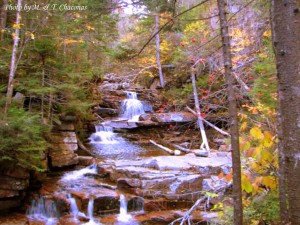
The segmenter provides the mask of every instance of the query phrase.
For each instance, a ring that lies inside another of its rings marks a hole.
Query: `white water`
[[[120,196],[120,214],[118,216],[118,220],[122,222],[128,222],[132,217],[129,213],[128,215],[127,208],[127,204],[125,196],[122,193]]]
[[[118,141],[117,137],[115,133],[113,133],[113,128],[105,125],[106,124],[98,124],[100,125],[95,125],[95,129],[97,131],[91,135],[89,139],[92,142],[90,143],[94,143],[111,144],[118,143]]]
[[[88,208],[87,213],[90,220],[89,221],[89,222],[83,224],[86,225],[100,225],[102,224],[95,221],[93,216],[94,204],[94,198],[90,198],[88,204]]]
[[[97,174],[97,166],[98,165],[94,164],[90,166],[89,166],[77,171],[74,171],[66,173],[61,179],[61,181],[68,181],[77,180],[83,178],[87,174]]]
[[[77,217],[79,213],[79,210],[77,206],[75,198],[72,198],[71,194],[68,194],[68,198],[70,201],[70,207],[71,213],[73,216],[75,221],[76,219],[77,221]]]
[[[137,99],[137,93],[135,92],[126,92],[127,98],[128,99],[123,100],[122,105],[122,116],[130,121],[139,121],[139,116],[144,113],[145,113],[144,107],[142,103],[142,102]]]
[[[40,221],[44,221],[46,225],[53,225],[57,223],[58,219],[58,212],[55,203],[52,201],[47,201],[45,198],[41,197],[41,198],[37,200],[33,200],[32,204],[27,213],[27,216],[31,219],[37,220]]]

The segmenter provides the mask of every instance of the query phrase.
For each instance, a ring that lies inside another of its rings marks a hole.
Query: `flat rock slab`
[[[190,199],[193,195],[185,195],[183,194],[199,192],[203,189],[203,180],[214,175],[218,175],[221,171],[226,174],[230,172],[231,166],[231,157],[228,155],[222,155],[220,156],[216,153],[210,153],[208,157],[202,158],[198,157],[193,154],[189,154],[184,156],[165,156],[151,157],[138,160],[111,160],[98,164],[99,170],[108,172],[110,179],[117,182],[118,186],[124,190],[138,195],[144,197],[149,197],[158,196],[175,199]]]

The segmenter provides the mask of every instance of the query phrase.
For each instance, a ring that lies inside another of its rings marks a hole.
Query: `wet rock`
[[[141,116],[140,114],[139,120],[142,121],[147,121],[148,119],[148,122],[151,118],[151,114],[142,114]]]
[[[50,135],[50,139],[52,143],[52,145],[50,149],[49,150],[50,166],[53,167],[63,167],[72,165],[76,165],[78,162],[78,155],[73,152],[78,150],[78,147],[76,135],[74,131],[66,131],[66,129],[70,129],[74,127],[73,123],[68,123],[64,122],[61,126],[65,126],[66,125],[68,127],[62,128],[61,127],[58,129],[63,129],[63,131],[54,132]]]
[[[178,122],[190,122],[195,121],[195,116],[192,114],[188,112],[175,112],[173,113],[158,113],[152,114],[152,116],[151,120],[155,122],[165,123]]]
[[[187,201],[183,200],[183,201],[175,199],[173,200],[163,198],[160,198],[156,199],[145,199],[144,202],[144,210],[148,212],[157,211],[170,210],[180,208],[190,208],[193,204],[193,202],[191,201]]]
[[[107,125],[113,128],[129,129],[137,128],[138,126],[136,122],[129,121],[125,120],[118,120],[114,121],[110,121]]]
[[[3,168],[3,170],[1,170],[0,174],[6,176],[16,178],[24,179],[28,179],[30,176],[30,175],[29,171],[21,167],[17,166],[10,167],[8,166],[7,168]]]
[[[166,210],[162,211],[158,211],[152,212],[145,214],[141,214],[135,217],[136,220],[143,224],[150,224],[161,225],[168,224],[174,220],[178,218],[178,213],[175,211],[169,210]]]
[[[63,167],[67,166],[74,165],[78,164],[78,156],[77,154],[69,153],[71,154],[63,153],[60,155],[56,155],[52,153],[50,153],[51,161],[51,167]]]
[[[191,175],[183,176],[177,178],[175,182],[170,185],[170,190],[174,193],[183,193],[187,190],[191,190],[189,191],[196,190],[201,190],[202,188],[202,183],[203,177],[200,175],[194,175],[195,174]]]
[[[78,220],[74,220],[74,217],[71,215],[65,215],[67,216],[60,217],[59,221],[59,225],[78,225],[83,224]],[[84,221],[87,222],[87,221],[88,220]]]
[[[220,179],[216,176],[211,176],[211,178],[203,179],[203,180],[202,184],[203,190],[208,191],[215,191],[221,188],[226,186],[229,183],[224,179]]]
[[[102,117],[117,116],[119,115],[119,110],[110,108],[95,107],[93,110],[93,111]]]
[[[127,204],[128,211],[135,211],[133,212],[144,210],[144,199],[141,197],[135,197],[131,198],[128,202],[128,206]]]
[[[141,186],[141,181],[138,179],[123,178],[119,178],[121,179],[118,179],[117,184],[118,189],[125,189],[136,188]]]
[[[0,189],[11,190],[18,191],[25,190],[29,185],[29,180],[27,179],[21,179],[10,177],[5,176],[1,176],[0,179]]]
[[[201,157],[208,157],[209,153],[207,150],[195,150],[193,151],[196,156]]]
[[[95,158],[94,158],[90,156],[78,156],[78,165],[83,166],[88,166],[93,164],[94,162],[95,164]]]
[[[19,191],[10,190],[0,189],[0,198],[8,198],[12,197],[19,196]]]
[[[20,207],[21,203],[21,200],[20,199],[8,198],[6,199],[0,199],[0,211],[2,211],[7,210],[12,208],[16,208]]]
[[[77,144],[77,140],[75,132],[71,132],[65,131],[67,132],[54,132],[50,134],[50,137],[49,137],[52,143],[62,143]]]

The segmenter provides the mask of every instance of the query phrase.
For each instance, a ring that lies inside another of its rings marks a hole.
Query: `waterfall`
[[[122,222],[128,222],[132,217],[129,213],[128,215],[127,208],[127,204],[125,196],[122,193],[120,196],[120,214],[118,216],[118,220]]]
[[[123,100],[122,105],[122,117],[126,118],[130,121],[139,121],[139,116],[144,113],[145,113],[144,107],[142,103],[142,102],[137,99],[137,93],[135,92],[126,92],[127,99]]]
[[[95,128],[96,132],[91,135],[89,139],[92,142],[90,143],[95,143],[110,144],[117,143],[118,141],[117,137],[115,133],[113,133],[113,128],[104,124],[98,124],[100,125],[95,125]]]
[[[68,181],[77,180],[82,178],[87,174],[97,174],[97,164],[92,164],[94,165],[89,166],[77,171],[74,171],[66,173],[61,179],[61,181]]]
[[[88,204],[88,217],[91,218],[89,219],[93,221],[94,220],[93,216],[94,204],[94,199],[92,198],[90,198]]]
[[[58,219],[58,213],[56,205],[52,200],[48,200],[43,197],[42,197],[37,200],[33,200],[32,203],[32,204],[27,213],[27,216],[31,219],[35,219],[41,221],[45,221],[46,223],[44,224],[49,225],[56,224]]]
[[[93,216],[94,206],[94,199],[92,196],[89,200],[88,205],[87,213],[90,220],[89,221],[89,222],[83,224],[86,225],[103,225],[100,223],[95,221]]]
[[[70,201],[70,206],[71,214],[73,214],[74,220],[77,220],[77,215],[79,214],[79,210],[77,206],[75,198],[72,198],[71,194],[68,194],[68,198]]]

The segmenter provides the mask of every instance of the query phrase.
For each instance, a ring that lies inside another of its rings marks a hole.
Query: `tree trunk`
[[[44,117],[44,113],[45,109],[44,111],[45,101],[45,96],[46,95],[42,94],[41,99],[41,119],[42,123],[45,123]],[[42,56],[42,87],[46,86],[45,85],[45,60]]]
[[[275,0],[271,0],[271,10],[273,37],[273,44],[275,52],[277,64],[278,92],[278,133],[279,143],[278,147],[279,151],[280,171],[280,197],[282,224],[289,223],[293,225],[299,224],[300,220],[300,187],[299,183],[300,177],[300,92],[300,4],[299,0],[287,0],[283,1]]]
[[[5,114],[7,114],[7,112],[12,100],[13,90],[13,84],[15,75],[16,59],[17,50],[18,48],[19,38],[20,28],[19,30],[21,15],[20,17],[21,11],[21,4],[22,0],[18,0],[17,6],[18,6],[17,12],[16,15],[16,24],[14,40],[12,54],[10,70],[8,85],[7,90],[5,110]]]
[[[231,140],[232,156],[233,178],[233,189],[234,211],[234,217],[233,219],[234,225],[243,225],[243,210],[242,199],[241,176],[241,166],[239,144],[239,131],[238,126],[237,107],[234,90],[234,77],[232,73],[232,65],[230,39],[229,32],[228,23],[225,10],[226,6],[225,0],[218,0],[218,5],[220,21],[222,41],[223,47],[223,53],[225,73],[228,95],[229,104],[230,126]]]
[[[162,88],[165,86],[164,79],[162,71],[162,68],[160,60],[160,35],[161,34],[157,33],[155,38],[156,42],[156,58],[157,64],[159,75],[160,80],[160,84]],[[157,12],[155,16],[155,33],[158,32],[159,28],[159,13],[157,9]]]
[[[1,30],[5,29],[6,25],[7,17],[7,9],[6,11],[5,7],[8,3],[8,0],[3,0],[3,1],[2,5],[3,4],[1,8],[1,12],[0,13],[1,13],[0,18],[1,22],[0,23],[0,31],[1,35],[0,36],[0,40],[4,40],[3,39],[4,32],[1,32]]]

